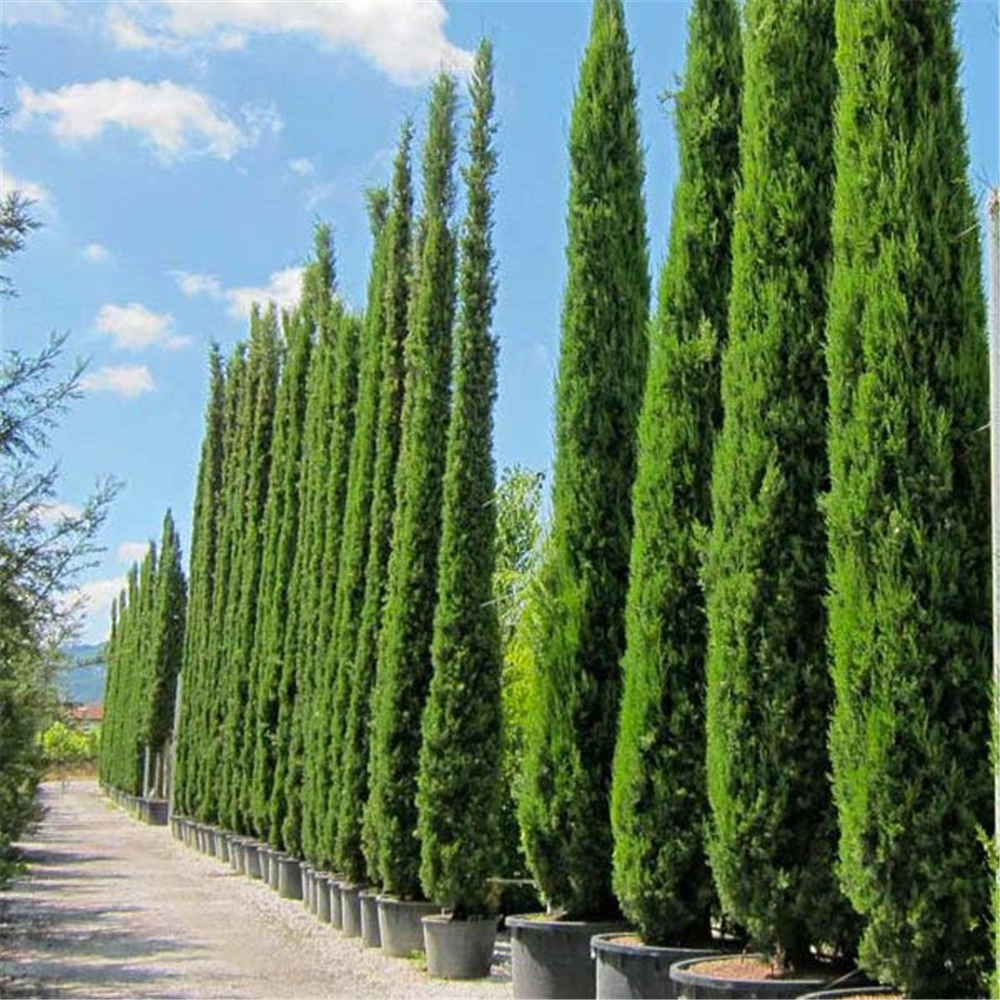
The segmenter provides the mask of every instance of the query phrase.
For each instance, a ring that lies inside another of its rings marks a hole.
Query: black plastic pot
[[[341,881],[334,875],[327,874],[326,878],[327,892],[329,900],[330,912],[330,922],[332,927],[341,931],[343,924],[343,910],[341,890]]]
[[[424,938],[422,920],[424,916],[441,913],[441,907],[426,901],[401,900],[390,896],[378,896],[378,916],[382,950],[388,955],[396,957],[407,957],[424,951]]]
[[[573,1000],[594,1000],[596,993],[595,963],[591,953],[591,940],[595,935],[627,931],[628,927],[620,922],[572,921],[540,914],[507,917],[506,924],[511,933],[513,995],[516,1000]]]
[[[435,914],[422,917],[422,923],[427,963],[427,971],[430,976],[450,980],[465,980],[487,978],[490,974],[497,932],[498,918],[475,918],[457,921],[447,914]]]
[[[264,860],[262,856],[262,846],[256,842],[251,840],[245,840],[243,849],[245,865],[245,873],[249,878],[262,881],[264,868],[263,869]]]
[[[682,1000],[790,1000],[821,990],[830,981],[825,979],[727,979],[698,973],[698,965],[707,961],[704,957],[677,962],[672,966],[670,975],[675,987],[675,995]],[[743,955],[721,956],[717,958],[764,958],[759,955]]]
[[[361,939],[363,947],[374,948],[381,948],[381,937],[378,913],[378,891],[372,889],[359,891]]]
[[[642,944],[632,935],[612,934],[595,935],[590,945],[595,961],[596,1000],[655,1000],[660,997],[670,1000],[676,996],[670,976],[671,966],[680,961],[720,954],[719,949],[694,949],[674,947],[659,947]]]
[[[859,997],[898,997],[902,995],[896,987],[856,985],[854,987],[823,990],[803,995],[802,1000],[852,1000]]]
[[[303,893],[301,862],[296,858],[287,854],[280,854],[277,859],[278,871],[278,880],[277,891],[281,898],[301,900]]]
[[[330,881],[326,873],[314,871],[312,876],[313,882],[313,890],[314,912],[319,921],[325,923],[331,923],[331,888]]]

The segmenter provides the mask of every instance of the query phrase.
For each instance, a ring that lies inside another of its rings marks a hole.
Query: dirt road
[[[467,997],[506,1000],[511,996],[509,969],[498,962],[489,981],[450,983],[430,980],[415,961],[390,959],[319,923],[297,902],[281,899],[262,884],[232,873],[228,866],[182,847],[163,827],[148,827],[126,817],[103,798],[93,782],[71,782],[64,788],[51,784],[42,790],[48,817],[27,849],[31,873],[0,898],[0,994],[22,997],[171,998]]]

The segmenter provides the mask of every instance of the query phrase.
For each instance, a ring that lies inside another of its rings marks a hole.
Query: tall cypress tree
[[[371,752],[371,786],[369,803],[378,832],[378,876],[384,891],[406,898],[419,897],[420,846],[414,835],[417,824],[415,797],[420,740],[420,723],[429,682],[441,520],[442,485],[448,426],[455,288],[455,241],[450,222],[454,198],[455,116],[456,90],[454,78],[441,73],[433,85],[423,163],[422,243],[406,346],[406,378],[396,504],[383,627],[380,637]]]
[[[375,451],[363,600],[361,606],[340,768],[340,792],[336,857],[346,877],[359,881],[375,877],[376,843],[372,827],[364,824],[368,799],[370,711],[371,695],[376,672],[378,640],[381,624],[395,505],[401,416],[404,388],[404,347],[409,303],[412,199],[411,174],[412,123],[408,120],[403,125],[395,159],[386,234],[385,290],[383,294],[384,328],[380,358],[380,380],[375,431]]]
[[[710,523],[712,453],[721,417],[719,359],[726,337],[733,203],[738,167],[738,134],[742,61],[738,10],[734,0],[695,0],[689,17],[687,67],[675,108],[681,172],[674,196],[668,259],[661,273],[658,314],[652,329],[651,356],[638,432],[638,469],[633,495],[634,528],[627,605],[623,693],[612,788],[612,822],[614,834],[614,888],[625,915],[637,923],[644,940],[652,945],[708,939],[713,890],[702,834],[708,810],[705,787],[704,682],[706,635],[700,576],[700,532]]]
[[[867,970],[914,996],[980,996],[989,948],[990,873],[976,831],[993,826],[989,741],[990,689],[988,441],[988,373],[976,208],[971,194],[950,0],[923,3],[837,4],[836,18],[840,83],[835,147],[834,258],[828,341],[831,485],[828,509],[831,560],[830,637],[836,698],[830,744],[840,827],[840,876],[845,890],[865,922],[860,959]]]
[[[709,640],[707,668],[707,767],[712,819],[708,853],[724,910],[746,927],[755,945],[793,967],[809,959],[811,944],[850,945],[850,922],[834,877],[835,817],[828,786],[827,723],[832,696],[824,646],[825,534],[818,498],[826,483],[826,391],[822,350],[830,256],[834,26],[832,0],[788,0],[778,13],[768,0],[750,0],[746,8],[745,69],[740,144],[742,183],[736,197],[728,345],[723,355],[722,392],[724,418],[716,449],[712,489],[713,522],[706,569]]]
[[[143,722],[143,739],[157,765],[160,785],[156,792],[161,794],[166,765],[165,754],[168,741],[173,737],[176,685],[182,662],[187,605],[187,582],[183,571],[180,542],[171,512],[168,508],[163,522],[153,600],[153,613],[149,638],[149,683],[144,693],[146,704]]]
[[[273,447],[262,541],[264,546],[258,597],[258,609],[252,665],[257,680],[252,783],[252,816],[255,829],[271,843],[283,847],[281,825],[284,813],[275,807],[281,798],[275,794],[275,773],[290,741],[293,686],[287,676],[294,676],[295,665],[285,658],[285,627],[288,617],[289,578],[293,569],[297,531],[301,442],[305,407],[305,393],[313,331],[299,309],[285,319],[287,359],[282,371],[275,408]]]
[[[577,916],[600,916],[617,910],[611,887],[612,844],[608,804],[620,688],[620,662],[624,647],[624,613],[631,534],[630,496],[635,470],[635,432],[645,373],[649,286],[642,162],[635,81],[621,0],[594,0],[589,44],[582,63],[570,130],[570,168],[568,270],[557,393],[552,552],[547,572],[551,588],[545,646],[538,674],[519,814],[529,863],[548,902]]]
[[[302,820],[312,823],[312,835],[326,864],[332,860],[335,830],[332,824],[336,816],[334,801],[338,790],[331,780],[335,770],[330,754],[332,737],[338,723],[333,717],[333,694],[336,681],[329,655],[332,597],[336,584],[336,564],[341,546],[349,460],[354,429],[359,363],[361,321],[356,315],[340,313],[332,407],[332,424],[322,518],[322,549],[318,565],[319,574],[312,614],[316,624],[310,656],[312,665],[313,701],[311,723],[304,730],[302,794]]]
[[[385,300],[388,252],[388,191],[383,187],[368,192],[368,206],[373,243],[369,284],[359,368],[356,425],[351,447],[342,541],[334,608],[334,620],[328,652],[331,661],[330,672],[335,679],[332,714],[337,723],[331,739],[331,783],[339,792],[329,806],[331,814],[327,821],[336,832],[332,858],[337,871],[343,871],[342,858],[345,846],[341,833],[342,816],[347,808],[342,800],[344,760],[350,702],[354,681],[358,630],[365,588],[364,570],[367,560],[376,448],[376,428],[386,324]]]
[[[499,857],[497,841],[500,782],[501,658],[498,618],[492,592],[496,534],[495,477],[492,448],[497,346],[491,331],[496,288],[492,235],[493,179],[496,168],[492,46],[484,39],[478,49],[470,83],[472,105],[468,165],[464,170],[468,204],[462,233],[459,290],[461,308],[455,336],[455,388],[448,433],[443,491],[437,603],[433,619],[432,676],[422,725],[417,800],[421,856],[420,879],[426,896],[460,915],[487,913],[486,881]]]
[[[212,581],[211,614],[206,645],[205,667],[206,675],[206,698],[204,726],[200,734],[191,772],[197,783],[195,815],[203,821],[215,823],[220,817],[227,691],[226,681],[225,622],[234,573],[233,548],[238,516],[242,520],[242,490],[240,480],[244,450],[239,433],[239,414],[247,376],[245,344],[237,344],[227,361],[223,404],[222,467],[220,481],[215,563]]]
[[[192,527],[188,610],[185,630],[175,767],[172,792],[174,809],[186,815],[194,812],[196,799],[194,791],[198,757],[198,744],[205,730],[207,705],[211,695],[207,664],[213,578],[217,551],[218,515],[222,502],[219,494],[222,470],[223,407],[225,380],[222,357],[217,344],[212,344],[209,356],[209,393],[199,467]]]

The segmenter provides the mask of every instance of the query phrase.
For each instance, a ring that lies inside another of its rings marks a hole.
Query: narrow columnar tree
[[[454,78],[442,73],[433,85],[423,163],[423,210],[420,254],[406,346],[406,380],[395,515],[383,627],[380,636],[371,750],[371,790],[369,805],[378,834],[378,877],[384,891],[405,898],[420,896],[420,848],[417,838],[416,791],[421,719],[431,674],[431,650],[441,523],[442,483],[447,442],[455,291],[455,241],[450,222],[454,198],[455,116],[456,90]]]
[[[428,898],[461,916],[488,912],[487,882],[501,853],[497,844],[500,782],[501,654],[497,612],[492,593],[496,533],[495,478],[492,449],[497,347],[491,328],[496,289],[493,243],[493,179],[496,168],[492,46],[484,39],[478,49],[470,83],[472,105],[467,166],[463,170],[466,186],[466,215],[462,231],[459,276],[460,312],[455,334],[455,384],[447,441],[436,608],[433,617],[432,674],[422,726],[417,796],[421,886]]]
[[[395,503],[401,414],[404,389],[404,351],[409,299],[412,207],[411,166],[412,123],[405,121],[395,160],[386,233],[386,273],[383,297],[384,321],[375,438],[375,451],[363,600],[361,604],[345,733],[340,766],[340,810],[337,826],[337,859],[346,877],[359,881],[375,878],[376,841],[371,827],[362,827],[368,801],[370,704],[375,675]]]
[[[203,728],[191,775],[196,784],[195,814],[201,821],[214,822],[220,818],[226,700],[224,626],[233,575],[232,547],[237,517],[242,511],[240,482],[241,456],[238,417],[247,375],[245,344],[237,344],[226,364],[222,427],[222,468],[220,480],[214,571],[210,585],[212,592],[205,658],[206,694]]]
[[[187,581],[183,572],[180,540],[169,508],[163,522],[153,600],[153,611],[149,640],[150,683],[143,695],[146,701],[142,727],[142,738],[155,768],[153,792],[159,797],[164,793],[167,745],[174,735],[174,716],[177,679],[182,664],[187,605]]]
[[[707,694],[707,759],[711,822],[709,856],[724,911],[748,929],[754,945],[792,968],[808,960],[813,943],[849,947],[852,923],[834,877],[835,817],[829,788],[826,731],[833,698],[824,645],[825,532],[818,499],[826,483],[826,397],[823,340],[830,258],[834,25],[832,0],[788,0],[779,11],[767,0],[750,0],[745,10],[743,103],[740,137],[741,185],[736,197],[728,341],[722,371],[723,424],[716,446],[712,489],[713,521],[706,568],[708,629]]]
[[[335,679],[332,715],[338,722],[331,741],[331,784],[339,790],[335,802],[330,803],[330,810],[337,809],[336,816],[330,818],[331,827],[336,830],[332,859],[337,870],[344,872],[345,840],[341,832],[346,805],[342,793],[349,710],[354,681],[357,639],[365,587],[364,573],[367,560],[376,448],[376,428],[386,325],[385,299],[388,255],[388,191],[383,187],[368,192],[368,206],[373,243],[371,269],[359,367],[356,424],[351,446],[342,543],[334,608],[334,621],[328,653],[331,659],[330,672]]]
[[[331,862],[335,837],[333,822],[336,816],[334,800],[337,790],[331,779],[335,771],[330,755],[332,735],[338,722],[332,716],[334,683],[328,651],[330,640],[330,622],[323,619],[332,615],[330,591],[336,587],[336,561],[332,552],[340,552],[351,444],[353,438],[358,380],[361,321],[356,315],[340,313],[332,406],[332,423],[325,488],[321,510],[323,543],[318,564],[319,574],[312,615],[316,623],[311,651],[312,705],[311,724],[304,729],[302,794],[303,822],[308,822],[325,864]]]
[[[250,696],[256,699],[251,808],[255,831],[276,846],[287,847],[282,838],[283,798],[276,793],[275,771],[290,741],[293,683],[295,665],[285,658],[285,628],[288,618],[289,582],[294,563],[299,503],[301,443],[306,399],[306,382],[312,345],[312,327],[299,309],[285,317],[286,361],[282,371],[274,415],[273,458],[270,471],[262,541],[264,547],[259,588],[255,638],[251,665],[257,682]]]
[[[547,637],[538,673],[519,813],[528,859],[547,902],[578,917],[612,914],[617,908],[611,889],[612,842],[608,802],[620,690],[620,662],[624,647],[624,609],[632,524],[629,501],[635,470],[635,432],[645,373],[649,285],[643,182],[644,174],[637,109],[637,93],[621,0],[595,0],[588,47],[582,63],[570,130],[570,167],[568,271],[557,391],[552,550],[547,572],[552,590],[545,630]]]
[[[738,167],[738,136],[742,58],[736,0],[695,0],[688,22],[687,68],[675,105],[681,172],[674,195],[668,258],[661,275],[658,314],[651,330],[650,361],[638,434],[638,465],[633,497],[634,530],[627,604],[623,695],[613,774],[614,888],[625,915],[635,922],[647,944],[678,944],[708,938],[713,889],[702,836],[708,810],[705,785],[704,688],[706,634],[700,576],[700,533],[710,523],[712,453],[721,417],[719,361],[726,334],[733,204]]]
[[[249,800],[253,739],[246,724],[250,699],[250,660],[253,643],[262,552],[263,513],[266,500],[275,397],[279,360],[279,344],[276,314],[273,305],[262,315],[253,315],[247,355],[247,373],[238,411],[237,447],[241,450],[238,481],[234,485],[239,506],[230,552],[232,560],[223,636],[223,681],[226,692],[223,758],[221,781],[221,818],[230,829],[241,831],[250,830]]]
[[[211,697],[210,676],[207,671],[208,641],[211,618],[212,581],[215,572],[222,465],[224,378],[223,362],[218,346],[213,344],[209,356],[210,382],[193,517],[190,565],[190,589],[184,641],[176,758],[172,793],[174,810],[189,816],[195,809],[195,778],[200,761],[199,746],[205,732],[207,705]]]
[[[836,17],[840,87],[835,145],[834,258],[828,338],[831,484],[828,511],[831,581],[829,636],[836,696],[830,745],[840,826],[840,876],[844,889],[865,922],[860,959],[866,970],[914,996],[981,996],[989,953],[990,874],[977,832],[992,827],[992,784],[988,750],[990,709],[989,542],[988,372],[976,207],[970,189],[951,1],[920,3],[838,3]]]

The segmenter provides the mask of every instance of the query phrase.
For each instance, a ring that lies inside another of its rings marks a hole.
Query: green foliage
[[[408,120],[403,125],[394,167],[389,214],[386,226],[384,325],[380,355],[381,369],[375,432],[375,453],[364,585],[340,766],[340,793],[336,856],[344,875],[358,882],[374,877],[377,851],[373,827],[365,825],[368,798],[370,705],[376,670],[378,638],[380,632],[396,497],[396,480],[405,371],[404,348],[409,301],[412,202],[410,154],[413,128]]]
[[[528,709],[531,700],[530,681],[536,647],[529,621],[533,621],[530,587],[538,565],[541,548],[540,512],[544,475],[515,466],[506,468],[501,475],[494,500],[496,511],[496,536],[493,599],[497,607],[502,651],[501,699],[502,705],[501,794],[498,841],[501,851],[497,872],[500,876],[511,878],[524,876],[527,872],[517,820],[517,805],[522,779]]]
[[[988,749],[990,712],[989,539],[988,374],[976,209],[970,189],[953,26],[954,3],[939,0],[925,3],[837,3],[837,63],[841,84],[837,115],[834,257],[828,342],[831,480],[828,508],[831,579],[829,638],[836,695],[830,744],[840,828],[840,880],[865,921],[859,957],[867,970],[913,996],[981,996],[989,947],[990,874],[976,829],[992,830],[992,790]]]
[[[285,658],[285,626],[288,619],[289,580],[293,568],[298,527],[300,454],[306,401],[306,386],[312,343],[312,326],[299,309],[285,320],[287,358],[280,377],[274,417],[273,458],[270,470],[262,540],[264,546],[252,662],[253,686],[249,696],[255,699],[251,813],[255,831],[277,847],[290,847],[282,839],[284,797],[275,776],[288,752],[294,699],[295,665]]]
[[[87,734],[68,726],[61,720],[56,720],[42,733],[41,742],[42,753],[46,766],[61,772],[94,759],[95,741],[89,738]]]
[[[828,785],[826,726],[833,699],[823,639],[826,536],[817,500],[826,483],[826,391],[822,352],[830,253],[834,28],[832,0],[788,0],[778,12],[767,0],[750,0],[745,10],[743,103],[740,142],[742,184],[736,196],[728,344],[724,352],[722,376],[723,424],[717,441],[712,488],[713,520],[705,573],[709,639],[707,669],[707,759],[711,822],[709,856],[724,911],[746,927],[755,946],[793,967],[809,958],[811,944],[849,949],[854,925],[834,879],[835,817]]]
[[[635,431],[645,373],[649,285],[643,188],[644,173],[636,105],[637,95],[622,5],[618,0],[595,0],[590,41],[582,64],[570,131],[570,167],[568,271],[557,394],[552,553],[547,567],[546,640],[537,677],[524,786],[519,812],[529,863],[548,902],[579,917],[612,914],[617,908],[611,889],[611,836],[608,800],[620,688],[619,665],[624,646],[624,607],[631,533],[630,496],[635,469]]]
[[[488,912],[486,879],[496,871],[498,826],[501,705],[501,653],[497,609],[492,597],[496,534],[495,475],[492,455],[493,405],[496,394],[496,343],[490,331],[496,288],[492,234],[493,178],[496,167],[492,46],[484,39],[478,49],[470,83],[472,102],[468,166],[463,169],[467,193],[467,209],[462,233],[459,278],[460,311],[455,334],[455,386],[448,432],[442,500],[442,522],[432,646],[433,671],[423,717],[417,788],[418,830],[421,847],[420,881],[426,896],[460,916]]]
[[[193,815],[197,809],[197,776],[202,766],[213,695],[211,676],[207,671],[212,605],[212,583],[216,562],[219,512],[222,506],[221,485],[223,454],[223,414],[225,383],[223,363],[218,346],[213,343],[209,356],[209,390],[194,507],[190,564],[190,590],[186,622],[180,683],[181,689],[172,794],[174,810],[183,815]]]
[[[329,826],[336,831],[332,854],[335,869],[344,873],[347,857],[359,858],[359,851],[348,832],[349,815],[361,805],[347,802],[341,792],[347,782],[350,710],[356,678],[355,661],[365,585],[376,455],[376,434],[386,328],[386,288],[389,245],[388,209],[389,193],[381,187],[367,194],[373,243],[372,260],[360,361],[356,423],[351,449],[340,562],[338,570],[332,635],[329,650],[331,675],[335,678],[332,715],[337,722],[331,743],[332,780],[339,793],[330,804]]]
[[[436,596],[444,463],[447,444],[455,289],[455,239],[450,227],[453,199],[455,81],[442,73],[433,86],[423,164],[423,208],[418,269],[415,275],[409,330],[405,345],[406,374],[397,490],[383,627],[380,635],[371,745],[369,809],[378,832],[377,875],[384,891],[406,898],[419,897],[420,846],[414,834],[417,824],[415,801],[420,740],[420,724],[431,673],[431,647]]]
[[[652,328],[650,361],[638,433],[638,469],[633,495],[634,530],[627,604],[623,696],[614,764],[611,813],[614,836],[614,887],[622,909],[648,944],[681,944],[708,940],[713,891],[703,837],[708,808],[705,780],[704,702],[706,630],[700,576],[700,536],[711,520],[710,484],[714,441],[721,419],[719,360],[725,340],[730,264],[733,201],[738,167],[738,133],[742,64],[738,7],[733,0],[695,0],[689,19],[687,69],[675,107],[681,169],[673,204],[669,256],[660,278],[659,313]]]

